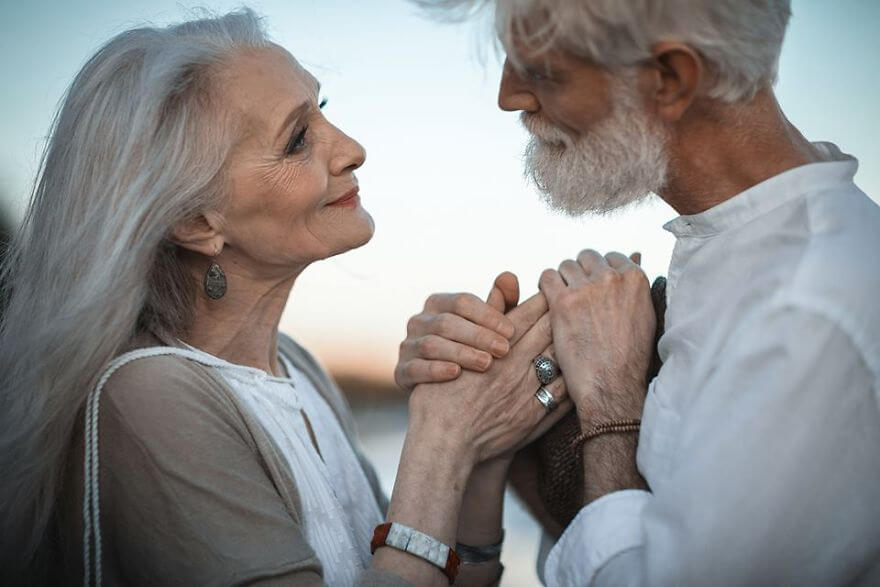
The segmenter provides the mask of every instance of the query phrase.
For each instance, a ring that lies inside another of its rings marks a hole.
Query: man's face
[[[551,206],[573,216],[591,212],[603,213],[631,204],[662,188],[665,184],[668,161],[666,146],[668,131],[658,120],[651,116],[639,91],[637,74],[613,74],[593,64],[560,51],[547,51],[536,57],[521,49],[518,53],[521,68],[514,67],[509,60],[505,63],[499,94],[499,105],[503,110],[522,111],[522,122],[532,136],[525,152],[526,172],[531,176]]]

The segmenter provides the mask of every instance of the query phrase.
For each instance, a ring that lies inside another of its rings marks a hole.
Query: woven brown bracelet
[[[589,430],[578,435],[571,444],[572,448],[578,448],[587,441],[598,436],[611,433],[639,432],[640,428],[640,419],[630,419],[628,420],[618,420],[596,425]]]

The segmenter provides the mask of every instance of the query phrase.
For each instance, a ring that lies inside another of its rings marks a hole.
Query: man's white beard
[[[665,185],[668,166],[666,129],[651,119],[642,104],[637,89],[622,80],[612,80],[611,93],[613,106],[611,114],[575,140],[558,128],[533,115],[523,112],[522,121],[531,136],[525,152],[525,172],[532,178],[550,207],[573,216],[578,216],[588,213],[606,213],[641,200],[653,192],[657,192]]]

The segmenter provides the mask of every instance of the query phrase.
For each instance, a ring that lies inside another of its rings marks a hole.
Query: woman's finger
[[[497,289],[501,292],[504,302],[504,307],[501,311],[505,313],[516,307],[519,301],[520,292],[518,279],[516,275],[508,271],[504,271],[495,278],[493,289]]]
[[[472,294],[466,293],[458,293],[454,294],[434,294],[427,299],[425,306],[425,310],[434,315],[453,314],[471,322],[494,331],[507,339],[513,336],[515,328],[511,320],[500,311]]]
[[[525,446],[541,436],[557,422],[573,407],[573,403],[568,396],[564,375],[561,374],[551,382],[542,387],[550,393],[556,406],[552,411],[548,411],[544,405],[536,398],[530,402],[534,421],[534,427],[527,437],[517,447]],[[555,354],[552,344],[539,355],[555,361]],[[535,395],[541,386],[536,370],[530,379],[530,383],[535,386]]]
[[[395,382],[404,390],[411,391],[413,387],[421,383],[442,382],[456,379],[461,372],[461,367],[455,363],[443,361],[435,361],[423,359],[412,359],[398,363],[394,373]]]
[[[559,369],[552,344],[532,360],[532,371],[529,378],[530,384],[534,386],[535,390],[542,386],[550,392],[555,402],[558,404],[567,396],[563,374],[559,371],[557,376],[550,382],[546,384],[542,384],[538,376],[538,371],[534,361],[539,357],[543,357],[553,362]]]
[[[515,334],[510,340],[510,345],[515,345],[521,338],[537,321],[542,316],[546,313],[548,309],[547,300],[543,293],[539,292],[534,295],[511,310],[507,316],[515,326]]]
[[[565,290],[566,286],[565,282],[560,274],[556,270],[548,269],[541,273],[539,281],[539,289],[546,296],[548,304],[554,300]]]
[[[409,346],[409,349],[404,349],[406,355],[434,361],[444,361],[459,364],[462,368],[474,371],[485,372],[491,365],[494,357],[488,352],[479,350],[467,345],[433,334],[409,339],[404,342],[404,346]]]
[[[444,313],[431,318],[427,327],[426,333],[435,335],[445,339],[463,344],[477,350],[484,351],[498,358],[505,356],[509,352],[510,344],[507,339],[495,331],[469,321],[456,314]]]
[[[512,362],[526,365],[530,365],[535,357],[547,349],[552,344],[552,333],[549,313],[544,313],[513,347],[507,359]],[[532,373],[535,382],[537,382],[536,374]]]
[[[494,284],[487,298],[487,304],[496,310],[503,312],[505,309],[505,300],[503,291]]]

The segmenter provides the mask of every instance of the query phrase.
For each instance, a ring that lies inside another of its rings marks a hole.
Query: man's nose
[[[498,99],[498,104],[501,109],[507,111],[524,111],[532,113],[536,112],[540,109],[540,105],[536,97],[526,86],[521,78],[514,70],[508,60],[505,60],[500,83]]]

